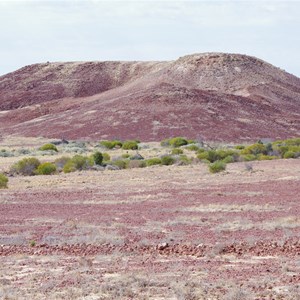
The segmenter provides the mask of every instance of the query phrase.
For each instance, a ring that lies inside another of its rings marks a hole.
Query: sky
[[[300,77],[300,1],[200,1],[137,1],[55,0],[0,0],[0,76],[32,63],[62,61],[151,60],[173,60],[188,54],[207,52],[222,52],[239,53],[255,56]]]

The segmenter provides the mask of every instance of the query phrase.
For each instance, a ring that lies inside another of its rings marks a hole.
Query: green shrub
[[[295,158],[296,154],[296,153],[292,151],[288,151],[284,153],[283,158],[287,159],[291,158]]]
[[[112,164],[116,166],[120,169],[126,169],[129,163],[129,161],[119,159],[112,162]]]
[[[101,152],[98,151],[94,153],[93,156],[94,163],[97,165],[101,165],[103,161],[103,156]]]
[[[198,151],[199,149],[200,148],[196,145],[192,144],[188,146],[184,149],[186,149],[190,151]]]
[[[216,161],[212,163],[209,166],[209,171],[212,173],[217,173],[225,170],[226,168],[226,163],[225,163],[221,161]]]
[[[172,149],[171,153],[172,155],[176,155],[183,154],[183,150],[178,148],[173,148],[175,149]]]
[[[122,146],[122,142],[121,142],[117,140],[107,141],[109,140],[103,140],[105,141],[100,141],[100,145],[108,149],[121,148]]]
[[[109,154],[107,153],[102,153],[103,159],[103,161],[108,162],[106,161],[110,161],[111,158]]]
[[[188,139],[187,142],[189,144],[193,144],[197,143],[197,141],[192,139]]]
[[[14,164],[11,168],[11,172],[14,173],[26,176],[31,176],[36,174],[37,169],[40,164],[40,161],[37,159],[33,157],[29,158],[25,158],[21,160]]]
[[[169,140],[169,145],[175,148],[189,144],[187,143],[189,142],[185,139],[181,137],[176,137]]]
[[[257,157],[258,160],[271,160],[278,159],[278,158],[277,156],[273,156],[269,155],[259,154]]]
[[[130,157],[130,154],[126,153],[124,155],[123,153],[121,157],[125,159],[126,159]]]
[[[73,162],[72,163],[72,159],[70,159],[70,160],[66,162],[66,163],[63,167],[63,169],[62,169],[64,173],[68,173],[75,172],[77,170]]]
[[[209,151],[200,151],[202,152],[198,151],[197,159],[198,158],[200,160],[208,160],[209,155],[208,152]]]
[[[244,161],[252,161],[257,160],[257,156],[252,154],[249,154],[245,155],[241,155],[241,159]]]
[[[134,140],[127,140],[129,141],[125,141],[122,146],[122,149],[127,150],[137,150],[138,148],[138,142]]]
[[[227,164],[227,163],[231,163],[235,162],[235,159],[233,155],[228,155],[230,156],[227,156],[223,159],[222,160],[223,162]]]
[[[163,156],[161,159],[161,164],[164,165],[171,165],[175,163],[175,159],[173,157],[169,156]]]
[[[48,143],[49,144],[45,144],[39,148],[39,150],[44,151],[52,150],[53,151],[58,152],[58,150],[56,146],[54,144]]]
[[[66,173],[68,173],[73,172],[77,170],[81,170],[88,169],[94,163],[92,159],[93,158],[86,157],[88,156],[75,155],[68,161],[66,163],[63,168],[63,172]]]
[[[45,162],[45,163],[40,164],[37,169],[37,174],[42,175],[50,175],[55,173],[57,169],[55,165],[55,164],[49,162]]]
[[[180,155],[179,159],[179,163],[182,165],[188,165],[192,163],[192,159],[187,157],[186,155]]]
[[[146,159],[146,164],[147,166],[160,165],[161,163],[161,159],[156,157],[155,158],[151,158],[147,160]]]
[[[0,173],[0,189],[3,189],[9,187],[7,186],[8,182],[8,179],[4,174]]]
[[[238,150],[242,150],[246,147],[243,145],[236,145],[234,148]]]
[[[245,148],[240,152],[242,155],[253,154],[253,155],[264,154],[266,155],[267,153],[267,149],[265,145],[258,143],[251,145]]]

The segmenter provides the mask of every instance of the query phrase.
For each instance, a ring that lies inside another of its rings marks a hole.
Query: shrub
[[[291,158],[295,158],[295,152],[291,151],[288,151],[284,153],[283,158],[287,159]]]
[[[197,145],[193,144],[188,146],[184,149],[186,149],[190,151],[198,151],[199,149],[199,147]]]
[[[45,162],[45,163],[40,164],[37,169],[37,174],[42,175],[50,175],[56,172],[57,168],[56,168],[55,164],[49,162]]]
[[[146,161],[136,160],[130,160],[128,163],[128,168],[142,168],[146,167]]]
[[[121,142],[117,140],[107,141],[109,140],[103,140],[105,141],[100,141],[100,145],[108,149],[121,148],[122,146],[122,142]]]
[[[58,150],[56,146],[54,144],[48,143],[49,144],[45,144],[39,148],[39,150],[44,151],[52,150],[53,151],[58,152]]]
[[[243,145],[236,145],[234,148],[238,150],[242,150],[246,147]]]
[[[126,169],[128,165],[129,161],[119,159],[112,162],[112,164],[116,166],[120,169]]]
[[[176,137],[169,140],[169,145],[175,148],[189,144],[187,143],[189,142],[185,139],[181,137]]]
[[[107,153],[102,153],[103,159],[103,161],[110,161],[111,158],[109,154]]]
[[[267,149],[265,145],[258,143],[251,145],[247,147],[241,151],[241,154],[251,154],[255,155],[260,154],[267,154]]]
[[[188,139],[187,142],[189,144],[194,144],[198,142],[196,140]]]
[[[176,155],[183,154],[183,150],[178,148],[173,148],[175,149],[172,149],[171,153],[172,155]]]
[[[14,173],[21,174],[19,175],[31,176],[36,174],[36,171],[39,165],[40,165],[40,161],[37,159],[32,157],[30,158],[25,158],[21,160],[14,164],[11,168],[11,172]]]
[[[231,156],[226,156],[222,161],[227,164],[227,163],[231,163],[235,162],[235,160],[234,156],[230,155]]]
[[[126,153],[124,155],[123,153],[121,157],[126,159],[130,157],[130,154]]]
[[[182,165],[187,165],[192,163],[192,159],[187,157],[186,155],[180,155],[179,160],[179,164]]]
[[[200,160],[208,160],[208,151],[200,151],[202,152],[198,151],[197,159],[198,158]]]
[[[247,154],[249,155],[242,155],[241,157],[243,161],[253,161],[257,159],[257,157],[256,156],[252,154]]]
[[[4,174],[0,173],[0,189],[2,189],[7,188],[8,180],[8,179]]]
[[[147,166],[160,165],[161,163],[161,159],[156,157],[155,158],[151,158],[147,160],[146,159],[146,164]]]
[[[93,156],[94,163],[97,165],[101,165],[103,161],[103,156],[101,152],[98,151],[94,153]]]
[[[173,157],[169,156],[163,156],[161,159],[161,164],[164,165],[171,165],[175,163],[175,159]]]
[[[273,156],[269,155],[259,154],[257,158],[259,159],[257,160],[273,160],[279,158],[277,156]]]
[[[138,148],[138,142],[134,140],[128,140],[130,141],[125,141],[122,146],[122,149],[127,150],[137,150]]]
[[[215,162],[210,164],[209,167],[209,171],[212,173],[217,173],[225,170],[226,168],[226,163],[225,163],[221,161],[215,161]]]
[[[89,157],[79,155],[75,155],[68,161],[66,163],[63,168],[63,172],[66,173],[74,172],[74,171],[78,170],[82,170],[86,169],[93,164],[93,163]]]
[[[8,151],[5,149],[1,149],[0,152],[0,157],[12,157],[15,155],[13,153]]]

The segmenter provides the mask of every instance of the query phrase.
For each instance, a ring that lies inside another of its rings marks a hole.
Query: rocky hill
[[[78,62],[34,64],[0,77],[0,129],[2,135],[43,136],[51,138],[85,139],[124,138],[138,138],[145,141],[162,139],[167,137],[181,135],[194,138],[201,137],[207,140],[232,141],[254,140],[260,138],[283,138],[300,136],[300,79],[257,58],[239,54],[205,53],[185,56],[171,62]]]

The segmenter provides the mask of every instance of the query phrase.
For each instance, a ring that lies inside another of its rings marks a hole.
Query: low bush
[[[146,167],[146,161],[136,160],[130,160],[128,163],[128,168],[142,168]]]
[[[125,159],[130,158],[130,154],[126,153],[124,154],[122,154],[121,157]]]
[[[197,145],[193,144],[190,145],[184,148],[190,151],[198,151],[199,149],[199,147]]]
[[[212,173],[217,173],[225,170],[226,168],[226,163],[225,163],[221,161],[216,161],[212,163],[209,166],[209,171]]]
[[[179,137],[175,137],[173,138],[166,139],[162,141],[161,140],[161,145],[164,146],[171,146],[175,148],[189,144],[188,143],[188,142],[185,138]]]
[[[227,163],[231,163],[235,162],[235,160],[234,156],[230,155],[228,156],[227,156],[223,159],[222,160],[223,162],[227,164]]]
[[[161,159],[156,157],[155,158],[151,158],[147,160],[146,159],[146,164],[147,166],[160,165],[161,163]]]
[[[63,168],[63,172],[66,173],[75,172],[73,171],[79,170],[83,170],[87,169],[94,164],[94,163],[93,159],[86,156],[76,155],[71,158],[71,159],[67,161]]]
[[[106,161],[110,161],[111,158],[109,154],[107,153],[102,153],[103,159],[103,161],[108,162]]]
[[[129,163],[129,161],[125,160],[118,159],[118,160],[113,161],[112,164],[116,166],[120,169],[126,169]]]
[[[259,154],[257,157],[258,160],[271,160],[278,159],[278,158],[277,156],[273,156],[269,155]]]
[[[295,158],[296,154],[296,153],[292,151],[288,151],[284,153],[283,158],[287,159],[291,158]]]
[[[117,140],[107,141],[109,140],[102,140],[104,141],[100,141],[100,145],[108,149],[121,148],[122,146],[122,142]]]
[[[3,189],[9,187],[7,186],[8,182],[8,179],[4,174],[0,173],[0,189]]]
[[[236,145],[234,148],[238,150],[242,150],[246,147],[243,145]]]
[[[240,153],[243,155],[254,154],[252,155],[265,154],[266,156],[267,152],[267,147],[263,144],[258,143],[254,144],[244,148]]]
[[[94,153],[93,156],[94,163],[97,165],[101,165],[103,161],[103,156],[101,152],[98,151]]]
[[[42,175],[49,175],[54,174],[57,170],[56,165],[52,163],[48,162],[46,162],[41,164],[40,164],[37,169],[37,174]]]
[[[186,155],[180,155],[178,160],[178,164],[183,165],[188,165],[192,163],[192,159],[187,157]]]
[[[257,156],[252,154],[249,154],[245,155],[241,155],[241,159],[244,161],[253,161],[257,159]]]
[[[175,148],[189,144],[188,143],[188,141],[184,138],[180,137],[176,137],[169,140],[169,145]]]
[[[14,155],[15,154],[11,152],[6,150],[7,149],[1,149],[0,152],[0,157],[13,157]]]
[[[172,157],[170,156],[164,156],[162,157],[161,158],[161,164],[164,165],[170,165],[174,164],[176,160]]]
[[[172,149],[171,153],[172,155],[176,155],[183,154],[183,150],[178,148],[173,148],[175,149]]]
[[[58,150],[56,146],[54,144],[48,143],[49,144],[45,144],[38,149],[41,151],[46,151],[50,150],[53,151],[58,152]]]
[[[138,148],[138,141],[134,140],[127,140],[129,141],[125,141],[122,146],[122,149],[127,150],[137,150]]]
[[[37,169],[40,164],[40,161],[37,159],[33,157],[29,158],[25,158],[21,160],[14,164],[11,168],[11,172],[14,173],[26,176],[31,176],[36,174]]]

